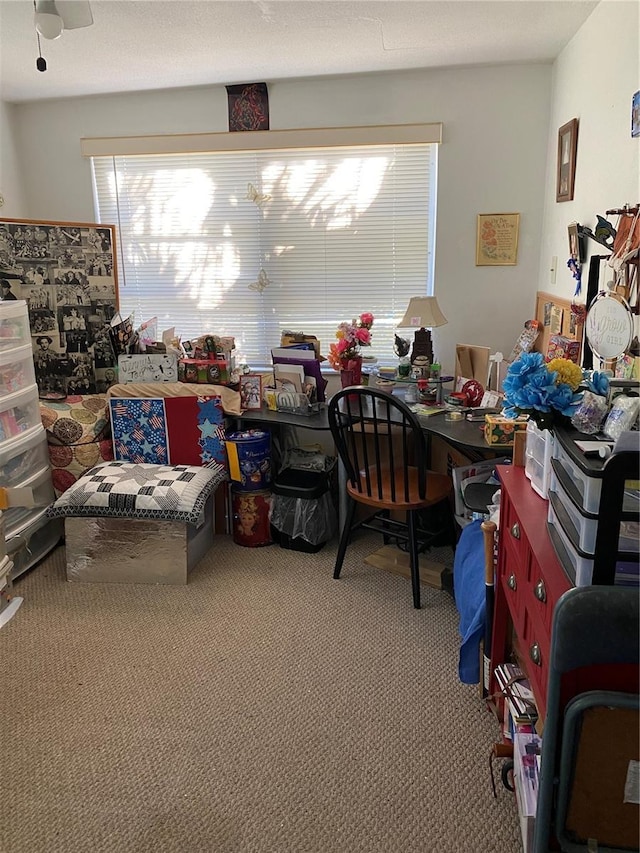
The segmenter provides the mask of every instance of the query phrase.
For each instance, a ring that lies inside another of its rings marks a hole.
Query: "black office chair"
[[[419,552],[444,535],[455,546],[456,533],[451,504],[452,484],[448,476],[427,470],[425,439],[418,419],[405,403],[385,392],[362,386],[344,388],[332,397],[328,409],[328,421],[338,454],[346,472],[347,511],[338,549],[333,578],[339,578],[346,550],[353,531],[360,527],[376,530],[383,534],[385,543],[392,539],[408,544],[414,608],[420,608]],[[436,530],[427,530],[422,525],[419,516],[422,511],[446,502],[445,522]],[[364,520],[353,523],[357,504],[365,505],[372,511]],[[391,511],[406,512],[406,519],[401,522],[391,517]]]
[[[638,808],[633,798],[629,802],[624,799],[625,778],[630,760],[638,761],[638,681],[640,614],[640,601],[637,588],[598,585],[572,588],[560,598],[554,610],[549,658],[548,692],[533,847],[534,853],[549,853],[552,833],[557,837],[561,851],[577,853],[595,849],[607,853],[638,850]]]

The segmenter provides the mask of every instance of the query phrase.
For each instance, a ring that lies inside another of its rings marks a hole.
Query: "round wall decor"
[[[633,318],[628,304],[624,298],[618,294],[610,292],[601,292],[593,300],[587,313],[585,328],[585,333],[594,355],[603,360],[608,360],[617,358],[629,348],[633,335]]]

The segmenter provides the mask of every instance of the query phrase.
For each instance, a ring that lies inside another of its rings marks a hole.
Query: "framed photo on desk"
[[[262,407],[262,378],[260,374],[249,373],[245,374],[240,377],[240,388],[241,408],[244,410],[260,410]]]

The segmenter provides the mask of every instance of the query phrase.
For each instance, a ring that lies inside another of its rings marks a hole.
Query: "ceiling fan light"
[[[44,38],[51,40],[55,40],[61,36],[63,31],[63,22],[61,17],[55,13],[36,11],[34,16],[36,29],[39,34]]]

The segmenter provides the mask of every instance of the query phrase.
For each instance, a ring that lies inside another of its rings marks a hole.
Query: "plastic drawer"
[[[33,352],[30,344],[10,350],[0,350],[0,398],[28,388],[36,383],[33,359]]]
[[[8,487],[17,485],[42,469],[49,466],[48,444],[45,430],[41,424],[26,431],[10,442],[5,442],[0,445],[0,483]]]
[[[12,576],[14,580],[46,556],[60,541],[64,533],[64,522],[63,518],[50,519],[46,518],[46,509],[42,509],[26,521],[7,541],[7,551],[14,565]]]
[[[547,430],[540,430],[533,421],[529,421],[526,430],[525,459],[525,473],[533,488],[542,498],[547,499],[551,470],[551,461],[554,445],[554,435]]]
[[[55,501],[55,495],[50,468],[46,467],[35,474],[14,485],[33,489],[35,507],[11,507],[3,513],[5,528],[5,536],[8,540],[14,535],[17,529],[23,525],[30,515],[47,507]]]
[[[590,476],[580,469],[572,460],[559,441],[555,441],[552,456],[560,465],[568,478],[576,488],[582,508],[585,512],[598,514],[599,509],[602,481],[601,477]]]
[[[8,442],[16,436],[36,426],[41,424],[40,408],[37,385],[33,384],[26,389],[0,398],[0,453],[4,453]]]
[[[571,500],[556,475],[552,472],[550,490],[561,503],[572,526],[572,530],[568,535],[577,543],[577,547],[582,551],[590,555],[594,554],[598,525],[598,517],[589,517],[581,513]]]
[[[593,557],[587,557],[580,555],[572,545],[568,536],[563,529],[555,512],[551,500],[549,503],[547,521],[552,542],[560,562],[564,567],[569,577],[573,579],[576,586],[586,586],[591,585],[594,561]]]
[[[22,300],[17,300],[10,303],[6,301],[0,302],[0,351],[4,351],[27,345],[31,346],[30,328],[26,302]]]

